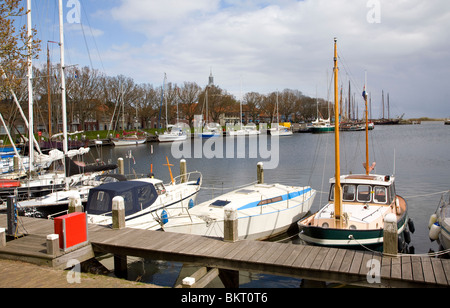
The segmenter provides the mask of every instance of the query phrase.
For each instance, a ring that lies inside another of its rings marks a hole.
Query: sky
[[[367,88],[371,96],[373,118],[382,117],[382,93],[389,94],[391,118],[405,114],[403,118],[426,117],[441,118],[450,117],[450,1],[446,0],[261,0],[63,0],[66,65],[88,66],[110,76],[122,75],[133,78],[136,83],[149,83],[156,87],[162,86],[165,72],[169,82],[181,85],[186,81],[206,86],[211,71],[214,77],[215,84],[240,99],[247,92],[269,93],[288,88],[302,91],[307,96],[334,99],[331,94],[334,40],[336,36],[338,46],[339,84],[347,95],[349,80],[361,113],[363,106],[362,91],[367,73]],[[47,40],[59,41],[58,0],[32,0],[32,18],[43,46],[37,65],[46,61]],[[59,62],[58,45],[50,43],[52,63]]]

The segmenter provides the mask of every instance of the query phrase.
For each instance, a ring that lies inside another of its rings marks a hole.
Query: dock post
[[[112,203],[112,228],[115,229],[121,229],[125,228],[125,209],[124,198],[120,196],[117,196],[113,198]]]
[[[17,236],[17,232],[18,224],[17,226],[18,218],[16,199],[15,196],[8,196],[7,199],[7,227],[8,233],[6,233],[10,236],[15,237]]]
[[[46,241],[47,253],[49,255],[56,256],[58,253],[60,248],[59,245],[59,235],[57,234],[49,234],[51,235],[47,235]]]
[[[13,158],[13,168],[14,172],[19,172],[20,168],[19,161],[19,156],[15,155]]]
[[[264,173],[263,164],[264,163],[260,162],[257,165],[257,183],[259,184],[263,184],[264,182]]]
[[[181,183],[186,183],[187,181],[187,166],[186,161],[187,160],[183,159],[181,160],[180,161],[180,167]]]
[[[0,247],[5,247],[6,245],[6,229],[2,228],[0,228]]]
[[[224,241],[229,242],[234,242],[238,241],[238,218],[237,209],[233,207],[229,206],[225,206],[224,209]]]
[[[77,194],[70,196],[69,199],[68,213],[70,213],[83,212],[83,208],[80,195],[77,192]]]
[[[182,288],[193,288],[194,285],[196,281],[196,279],[192,277],[187,277],[182,280]]]
[[[124,175],[125,173],[124,166],[124,162],[123,158],[118,158],[118,166],[119,174],[120,174]]]
[[[397,256],[398,250],[398,235],[397,222],[397,218],[395,214],[391,213],[392,214],[388,214],[384,217],[384,221],[383,244],[383,253],[392,256]]]

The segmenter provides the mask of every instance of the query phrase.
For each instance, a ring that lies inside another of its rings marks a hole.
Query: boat
[[[205,125],[202,130],[203,131],[198,134],[199,137],[206,138],[218,137],[222,136],[222,128],[219,123],[210,122]]]
[[[323,133],[332,132],[335,130],[335,126],[330,123],[330,118],[326,119],[324,119],[319,117],[314,121],[312,122],[312,126],[311,131],[314,133]]]
[[[317,212],[298,222],[300,231],[299,237],[308,244],[323,246],[353,249],[369,248],[375,250],[383,250],[383,237],[384,217],[389,214],[394,214],[396,218],[399,237],[399,251],[407,251],[407,240],[408,224],[412,224],[408,217],[408,206],[406,200],[396,193],[395,184],[395,177],[391,175],[378,175],[369,173],[375,168],[375,163],[369,166],[368,127],[367,96],[365,88],[363,94],[366,107],[366,151],[365,174],[340,175],[339,123],[338,92],[337,42],[335,38],[334,61],[335,99],[336,120],[335,141],[335,177],[330,179],[330,187],[328,203]]]
[[[89,223],[103,225],[112,225],[112,201],[115,196],[123,196],[125,204],[125,215],[126,227],[153,230],[159,230],[165,215],[177,215],[195,204],[198,193],[201,187],[202,181],[201,173],[197,172],[191,172],[180,176],[176,178],[170,183],[166,185],[160,180],[153,177],[133,180],[117,183],[109,183],[98,186],[90,190],[86,206],[86,210]]]
[[[310,187],[297,187],[278,184],[251,184],[225,194],[191,208],[179,215],[170,216],[161,228],[165,231],[223,238],[224,234],[224,209],[230,207],[237,210],[238,226],[238,239],[261,240],[272,238],[287,231],[290,227],[295,226],[296,222],[308,213],[315,197],[316,191]]]
[[[123,133],[122,137],[115,138],[111,139],[114,145],[117,146],[123,146],[138,145],[143,144],[147,141],[147,137],[142,135],[138,135],[138,132],[133,132],[129,133],[123,132]]]
[[[249,123],[246,125],[242,125],[242,123],[241,122],[238,126],[232,127],[227,127],[227,134],[230,136],[256,136],[260,134],[262,133],[257,129],[257,127],[255,123]]]
[[[271,127],[269,130],[270,135],[275,136],[289,136],[293,135],[293,134],[290,123],[280,123],[279,119],[278,104],[278,92],[277,90],[276,103],[276,104],[277,123],[272,123]]]
[[[438,206],[435,213],[430,217],[429,226],[429,236],[432,241],[436,240],[442,249],[446,250],[448,255],[450,255],[450,237],[450,190],[442,195]]]
[[[161,142],[170,142],[183,141],[187,140],[188,133],[187,132],[188,130],[185,123],[177,123],[174,125],[167,125],[167,130],[162,134],[157,134],[158,141]]]
[[[450,125],[450,118],[448,118],[444,120],[444,125]]]

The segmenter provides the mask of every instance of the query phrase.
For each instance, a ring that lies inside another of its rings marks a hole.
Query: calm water
[[[430,216],[434,212],[439,202],[442,192],[450,189],[450,127],[442,122],[424,122],[420,125],[377,126],[374,130],[369,132],[370,162],[376,161],[375,174],[396,175],[396,185],[397,193],[406,198],[409,205],[409,215],[415,223],[416,230],[412,237],[411,245],[415,247],[415,253],[427,253],[430,249],[437,251],[438,245],[429,241],[427,224]],[[317,194],[311,210],[315,213],[326,201],[329,188],[329,178],[334,177],[334,134],[295,134],[289,137],[280,137],[278,167],[274,169],[264,169],[265,183],[280,183],[292,185],[309,185],[321,193]],[[211,149],[216,152],[215,159],[186,157],[188,171],[200,171],[203,175],[203,183],[202,190],[198,197],[198,202],[202,202],[229,190],[256,181],[256,164],[261,161],[269,166],[270,156],[263,156],[270,152],[274,162],[277,151],[271,149],[270,137],[267,145],[258,144],[256,154],[249,149],[250,140],[246,137],[244,146],[235,142],[231,152],[228,138],[222,138],[223,150],[219,146],[211,147],[211,141],[203,141],[203,149]],[[166,156],[173,165],[172,170],[174,176],[179,174],[179,159],[174,158],[171,144],[148,143],[143,145],[124,148],[107,146],[91,150],[92,154],[101,156],[104,161],[115,161],[120,157],[124,158],[126,173],[149,174],[152,163],[155,177],[162,179],[167,183],[170,179]],[[129,280],[141,277],[143,281],[172,287],[182,267],[179,263],[158,262],[130,258],[129,271]],[[341,174],[364,172],[362,164],[365,160],[365,132],[341,132]],[[249,273],[242,273],[240,279],[241,287],[298,287],[302,280]],[[185,143],[189,148],[194,149],[193,141]],[[298,244],[298,237],[286,240]],[[232,158],[216,158],[218,153]],[[130,150],[133,157],[129,158]]]

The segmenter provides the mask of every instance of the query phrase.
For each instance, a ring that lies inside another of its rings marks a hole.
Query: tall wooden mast
[[[337,37],[334,40],[334,83],[335,105],[335,186],[334,191],[335,217],[337,221],[340,221],[341,211],[341,206],[342,200],[341,196],[340,173],[340,157],[339,134],[339,105],[338,82],[338,71],[337,44]]]

